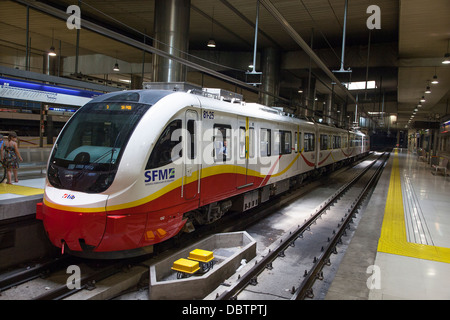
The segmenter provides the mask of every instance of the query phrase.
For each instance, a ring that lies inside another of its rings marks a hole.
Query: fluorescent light
[[[366,88],[366,82],[364,81],[358,81],[360,82],[343,83],[347,88],[349,90],[365,90]],[[376,82],[374,81],[367,81],[367,89],[373,89],[377,88],[376,86]]]

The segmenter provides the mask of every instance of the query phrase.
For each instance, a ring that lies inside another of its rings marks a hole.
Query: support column
[[[159,49],[163,50],[175,56],[186,58],[183,52],[188,52],[189,34],[190,10],[190,0],[155,0],[154,39],[155,37],[154,46]],[[176,82],[185,81],[187,73],[184,65],[169,59],[153,54],[153,82]]]
[[[303,114],[307,117],[312,117],[314,116],[315,106],[316,86],[316,79],[312,77],[308,80],[308,89],[306,95],[306,105],[307,109],[305,109],[305,114]]]
[[[142,89],[143,87],[142,82],[143,84],[143,79],[140,75],[132,74],[131,77],[131,82],[130,86],[131,90],[133,90]]]
[[[43,56],[43,74],[56,76],[57,74],[58,57],[53,57],[49,55],[46,53],[45,53],[41,56]]]
[[[262,66],[262,89],[275,95],[279,95],[280,85],[280,66],[281,60],[280,53],[277,49],[272,47],[268,47],[263,49],[261,62]],[[261,94],[260,101],[263,105],[272,106],[275,104],[275,99],[273,96],[266,94]]]
[[[330,125],[334,124],[333,123],[332,116],[332,109],[333,103],[332,94],[327,94],[326,99],[326,103],[324,113],[325,118],[326,116],[325,122]]]

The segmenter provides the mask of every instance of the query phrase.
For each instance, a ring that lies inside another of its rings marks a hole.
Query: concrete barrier
[[[206,296],[226,279],[236,272],[236,270],[240,265],[242,259],[249,261],[256,256],[256,242],[246,231],[241,232],[237,232],[216,234],[184,249],[156,264],[150,266],[149,300],[156,300],[162,299],[181,300],[201,299]],[[181,258],[188,258],[189,252],[195,249],[202,249],[214,252],[214,267],[202,275],[194,275],[188,278],[180,279],[176,279],[176,273],[171,269],[173,262]]]

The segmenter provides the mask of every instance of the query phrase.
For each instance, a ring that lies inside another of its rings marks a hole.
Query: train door
[[[185,126],[183,132],[183,168],[182,191],[182,197],[186,200],[191,200],[196,198],[199,193],[200,187],[200,167],[201,169],[199,155],[200,151],[198,147],[198,140],[200,136],[200,123],[197,111],[193,110],[187,110],[185,114]]]
[[[237,181],[236,182],[237,188],[240,189],[252,186],[254,182],[254,176],[249,172],[250,168],[250,160],[254,159],[255,153],[255,136],[254,123],[247,117],[238,117],[238,147],[237,158],[239,169],[239,171],[236,177]]]
[[[300,155],[298,154],[302,152],[300,141],[301,141],[301,137],[300,126],[297,126],[297,130],[294,133],[294,150],[296,159],[295,170],[298,171],[301,169]]]

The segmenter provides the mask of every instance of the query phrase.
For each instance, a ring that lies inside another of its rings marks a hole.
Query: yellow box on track
[[[214,259],[213,252],[199,249],[195,249],[189,253],[189,259],[205,263],[212,261]]]
[[[171,269],[176,271],[179,272],[190,274],[192,274],[196,272],[200,269],[199,264],[199,262],[194,261],[182,258],[179,259],[173,263],[173,265]]]

